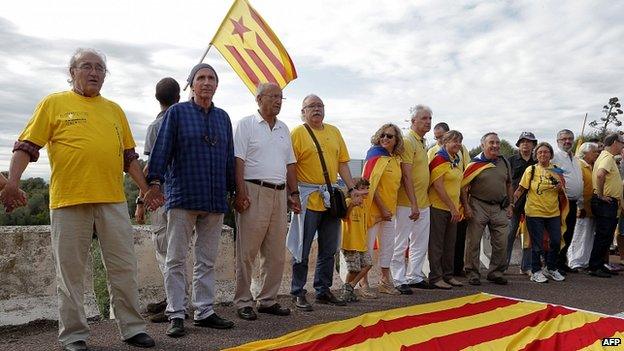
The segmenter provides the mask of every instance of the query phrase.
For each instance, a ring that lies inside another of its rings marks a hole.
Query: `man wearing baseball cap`
[[[516,143],[518,149],[518,153],[511,156],[509,159],[512,177],[512,189],[517,189],[520,180],[526,168],[537,163],[531,156],[533,149],[537,145],[537,140],[532,132],[523,131],[520,135]],[[517,233],[519,225],[520,217],[524,212],[524,204],[527,198],[522,196],[513,207],[513,213],[510,224],[510,229],[507,244],[507,260],[508,266],[510,261],[514,243]],[[522,248],[521,272],[529,274],[531,271],[531,255],[530,248]]]
[[[164,276],[167,303],[166,314],[171,324],[166,333],[171,337],[180,337],[186,334],[183,323],[185,315],[186,278],[185,271],[187,255],[195,227],[193,283],[192,303],[195,310],[194,325],[219,329],[231,328],[235,324],[216,315],[213,309],[215,290],[215,274],[214,269],[224,215],[228,210],[227,195],[234,192],[234,155],[232,125],[227,113],[213,104],[213,97],[218,85],[218,76],[210,65],[203,63],[194,66],[187,79],[194,94],[191,100],[171,106],[166,112],[157,138],[151,152],[148,167],[148,180],[150,188],[160,192],[163,185],[166,195],[167,227],[168,243]]]

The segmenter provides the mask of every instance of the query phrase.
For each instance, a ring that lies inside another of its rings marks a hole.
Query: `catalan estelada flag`
[[[287,350],[292,351],[315,350],[423,350],[429,351],[478,350],[532,350],[536,351],[555,350],[602,350],[602,339],[624,337],[624,319],[577,310],[561,306],[520,300],[481,293],[474,295],[437,302],[385,311],[369,313],[351,319],[324,324],[293,332],[278,338],[258,341],[235,347],[229,350]]]
[[[236,0],[233,4],[211,42],[217,49],[243,81],[253,94],[258,84],[265,82],[274,82],[282,88],[289,82],[298,77],[292,60],[276,35],[253,7],[245,0]]]
[[[481,153],[471,161],[466,168],[464,172],[461,186],[463,187],[471,183],[482,171],[486,169],[496,167],[492,160],[486,159],[484,155],[485,154]]]

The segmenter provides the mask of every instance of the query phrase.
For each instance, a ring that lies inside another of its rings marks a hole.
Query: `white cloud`
[[[379,1],[338,2],[329,0],[301,2],[251,0],[288,49],[299,72],[299,78],[287,87],[281,117],[292,127],[298,124],[301,99],[311,91],[319,94],[327,105],[327,121],[340,127],[353,157],[361,157],[365,154],[370,136],[382,122],[392,121],[403,126],[409,107],[422,102],[434,109],[434,123],[443,120],[463,132],[469,147],[475,146],[481,134],[494,129],[513,143],[521,130],[533,130],[538,137],[552,142],[557,130],[566,127],[579,133],[583,117],[588,111],[590,120],[600,117],[601,106],[612,96],[622,96],[624,67],[620,62],[624,52],[618,41],[624,38],[624,28],[619,19],[624,3],[604,1],[531,2]],[[142,144],[146,127],[158,110],[153,94],[153,86],[163,76],[173,76],[183,85],[188,71],[197,61],[229,7],[227,2],[190,1],[174,5],[164,1],[112,1],[98,9],[75,0],[34,5],[26,2],[13,2],[4,6],[0,26],[0,110],[5,111],[0,120],[4,126],[0,138],[0,169],[7,168],[10,146],[39,99],[47,93],[66,88],[65,66],[71,52],[76,46],[97,46],[108,55],[111,74],[105,83],[103,94],[119,103],[127,111],[137,143]],[[234,121],[254,111],[255,105],[252,96],[216,51],[212,50],[206,59],[219,71],[220,85],[214,102],[227,110]],[[44,174],[47,167],[43,160],[30,169],[31,174]]]

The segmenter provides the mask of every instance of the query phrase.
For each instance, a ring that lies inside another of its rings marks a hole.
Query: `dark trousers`
[[[430,212],[430,234],[428,248],[428,257],[430,268],[429,279],[429,283],[432,284],[442,279],[447,280],[452,278],[454,259],[454,253],[457,230],[457,223],[451,222],[451,212],[431,207]]]
[[[509,226],[510,230],[509,231],[507,243],[507,265],[509,266],[513,250],[513,246],[517,236],[516,236],[519,226],[520,218],[523,213],[523,209],[514,208],[513,214]],[[531,248],[526,248],[528,249],[523,248],[521,243],[522,250],[522,254],[521,267],[522,271],[527,271],[531,269]]]
[[[562,236],[564,242],[564,246],[560,249],[557,263],[557,267],[561,269],[562,268],[567,265],[567,252],[572,241],[576,224],[577,204],[575,200],[569,200],[569,212],[566,218],[566,232]]]
[[[541,270],[541,256],[544,255],[546,263],[546,267],[550,270],[555,270],[560,246],[561,234],[560,217],[545,218],[541,217],[531,217],[527,216],[526,218],[528,231],[530,235],[532,255],[531,262],[532,272],[534,273]],[[548,232],[549,238],[549,251],[544,253],[543,243],[544,239],[544,231]]]
[[[334,256],[337,251],[339,238],[340,226],[340,220],[329,213],[329,211],[321,211],[307,210],[305,214],[302,259],[300,263],[293,262],[292,273],[291,294],[295,296],[305,295],[306,291],[304,288],[307,280],[309,255],[314,237],[317,232],[318,253],[313,286],[316,291],[317,295],[325,293],[329,291],[333,280]]]
[[[457,223],[457,230],[455,243],[454,258],[454,262],[453,275],[458,276],[464,276],[464,259],[466,239],[466,234],[468,225],[468,221],[465,219]]]
[[[605,257],[609,250],[618,221],[617,214],[619,204],[617,199],[613,198],[610,203],[602,200],[595,196],[593,196],[591,200],[591,209],[596,221],[596,232],[590,257],[588,270],[594,271],[603,269],[605,263]]]

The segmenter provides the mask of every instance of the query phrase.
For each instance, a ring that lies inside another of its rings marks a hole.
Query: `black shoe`
[[[217,329],[229,329],[234,327],[234,322],[219,317],[215,312],[208,317],[200,320],[194,320],[193,325],[201,327],[207,327]]]
[[[292,301],[295,306],[296,307],[304,311],[311,311],[313,310],[312,306],[307,300],[304,294],[301,296],[294,296],[292,297]]]
[[[242,319],[251,321],[257,319],[257,315],[254,311],[252,307],[248,306],[240,308],[237,311],[238,316]]]
[[[329,291],[326,292],[318,295],[316,295],[316,297],[315,302],[321,304],[332,304],[338,306],[345,306],[346,302],[343,300],[336,297]]]
[[[143,332],[136,335],[128,339],[124,340],[124,342],[130,345],[135,347],[146,348],[150,348],[155,346],[155,342],[154,339],[147,334]]]
[[[263,313],[270,314],[278,316],[286,316],[290,315],[291,311],[289,308],[281,307],[280,303],[276,303],[268,307],[258,307],[258,311],[259,313]]]
[[[430,285],[425,281],[421,281],[417,283],[408,284],[408,285],[410,288],[427,289],[432,289]]]
[[[165,300],[155,303],[151,303],[147,305],[146,309],[148,313],[153,314],[157,314],[164,311],[166,308],[167,304],[167,300],[165,298]]]
[[[184,336],[186,333],[184,326],[184,320],[180,318],[172,318],[170,321],[170,325],[166,332],[166,335],[170,337],[176,338]]]
[[[561,265],[558,269],[561,274],[564,275],[566,274],[564,273],[578,273],[578,269],[569,267],[568,265]]]
[[[611,276],[612,275],[601,270],[591,270],[587,273],[591,276],[603,278],[610,278]]]
[[[508,284],[508,280],[503,277],[499,276],[500,277],[488,278],[487,279],[487,280],[495,284],[500,285],[506,285]]]
[[[610,275],[618,275],[620,274],[616,271],[610,270],[610,269],[606,267],[603,267],[599,269],[602,271]]]
[[[150,322],[155,323],[164,323],[168,322],[168,317],[166,316],[164,311],[161,312],[156,314],[155,314],[149,317]]]
[[[408,284],[402,284],[395,288],[403,295],[412,295],[413,293],[413,292],[409,286]]]
[[[477,286],[481,285],[481,282],[479,278],[477,277],[473,277],[468,280],[468,284],[475,286]]]
[[[64,351],[84,351],[88,350],[87,346],[85,341],[81,340],[66,344],[63,348]]]

